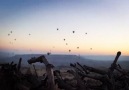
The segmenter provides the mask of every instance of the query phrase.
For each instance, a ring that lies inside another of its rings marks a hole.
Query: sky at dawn
[[[0,52],[12,52],[16,54],[31,53],[29,54],[38,53],[45,53],[50,52],[53,54],[64,54],[97,55],[115,55],[117,51],[121,51],[123,55],[129,55],[129,0],[0,0]]]

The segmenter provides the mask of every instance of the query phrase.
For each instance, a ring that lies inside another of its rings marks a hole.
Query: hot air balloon
[[[71,50],[68,51],[71,52]]]
[[[52,53],[48,52],[47,55],[50,55]]]

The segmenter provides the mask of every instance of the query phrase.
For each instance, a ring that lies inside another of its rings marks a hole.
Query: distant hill
[[[97,60],[104,60],[102,61],[107,60],[115,60],[113,59],[117,56],[113,55],[83,55],[81,56],[88,59]],[[129,56],[120,55],[122,56],[119,57],[119,61],[129,61]]]
[[[82,56],[72,55],[45,55],[45,56],[49,62],[50,63],[54,65],[55,66],[69,66],[70,63],[74,63],[78,62],[84,65],[84,64],[88,66],[99,67],[109,67],[113,61],[109,60],[110,61],[106,60],[106,61],[93,60],[81,57]],[[28,65],[27,60],[28,60],[33,57],[38,57],[42,55],[43,54],[26,54],[22,55],[16,55],[14,56],[1,59],[0,60],[2,62],[8,62],[15,61],[13,62],[18,63],[20,56],[22,59],[22,65],[28,66],[26,65]],[[129,61],[118,61],[119,64],[124,68],[129,68]],[[40,65],[41,65],[43,64],[37,63],[35,64]]]
[[[64,65],[69,65],[70,63],[81,62],[79,63],[84,63],[88,61],[88,62],[92,62],[93,61],[89,59],[85,59],[81,57],[74,55],[45,55],[45,56],[49,62],[50,63],[51,63],[56,66],[62,65],[66,66]],[[43,54],[26,54],[24,55],[16,55],[12,57],[8,57],[3,59],[3,61],[8,62],[14,61],[14,62],[18,63],[19,58],[23,58],[22,59],[23,62],[21,62],[25,65],[29,64],[27,63],[27,59],[28,60],[32,58],[33,57],[38,57],[42,55]]]
[[[12,53],[4,52],[0,52],[0,58],[10,57],[11,56],[15,54]]]

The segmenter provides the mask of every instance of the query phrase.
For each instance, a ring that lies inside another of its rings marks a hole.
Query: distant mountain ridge
[[[94,60],[115,60],[113,59],[117,56],[113,55],[83,55],[82,57]],[[119,60],[126,61],[128,61],[129,60],[129,56],[127,56],[121,55],[119,58]]]
[[[47,59],[48,61],[54,65],[58,65],[56,66],[61,65],[66,65],[70,63],[80,62],[84,62],[87,60],[83,58],[75,55],[60,55],[56,54],[58,55],[44,55]],[[19,58],[23,58],[22,59],[24,62],[25,65],[27,62],[27,60],[31,59],[33,57],[38,57],[44,54],[24,54],[22,55],[16,55],[12,57],[6,58],[3,60],[9,62],[11,61],[18,62]],[[86,59],[89,61],[92,61],[90,60]]]
[[[58,55],[54,54],[56,55],[45,55],[45,56],[49,62],[50,63],[54,65],[55,66],[68,66],[71,64],[69,63],[74,63],[78,62],[84,65],[84,64],[88,66],[99,67],[110,67],[110,66],[113,61],[114,60],[110,61],[112,60],[108,61],[101,61],[89,59],[79,56],[75,55],[60,55],[56,54]],[[18,63],[20,57],[21,59],[22,57],[22,65],[23,65],[27,66],[28,64],[27,60],[31,59],[33,57],[38,57],[44,54],[24,54],[22,55],[16,55],[12,57],[8,57],[1,60],[0,59],[1,63],[2,61],[4,62],[8,62],[15,61],[13,62]],[[119,61],[118,59],[118,63],[120,63],[123,68],[129,68],[129,61]],[[37,63],[35,64],[40,65],[41,65],[43,64]]]

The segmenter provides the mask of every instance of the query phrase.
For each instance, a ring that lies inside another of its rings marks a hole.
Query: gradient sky
[[[115,55],[117,51],[121,51],[123,55],[129,55],[129,4],[129,0],[0,0],[0,51],[19,53],[45,53],[50,52],[54,54],[58,53],[59,54],[79,54],[94,55],[92,54],[99,55]],[[76,33],[72,33],[73,30]],[[57,28],[59,29],[57,32]],[[65,41],[63,40],[65,37]],[[79,49],[76,48],[79,47]],[[71,52],[68,51],[71,50]]]

